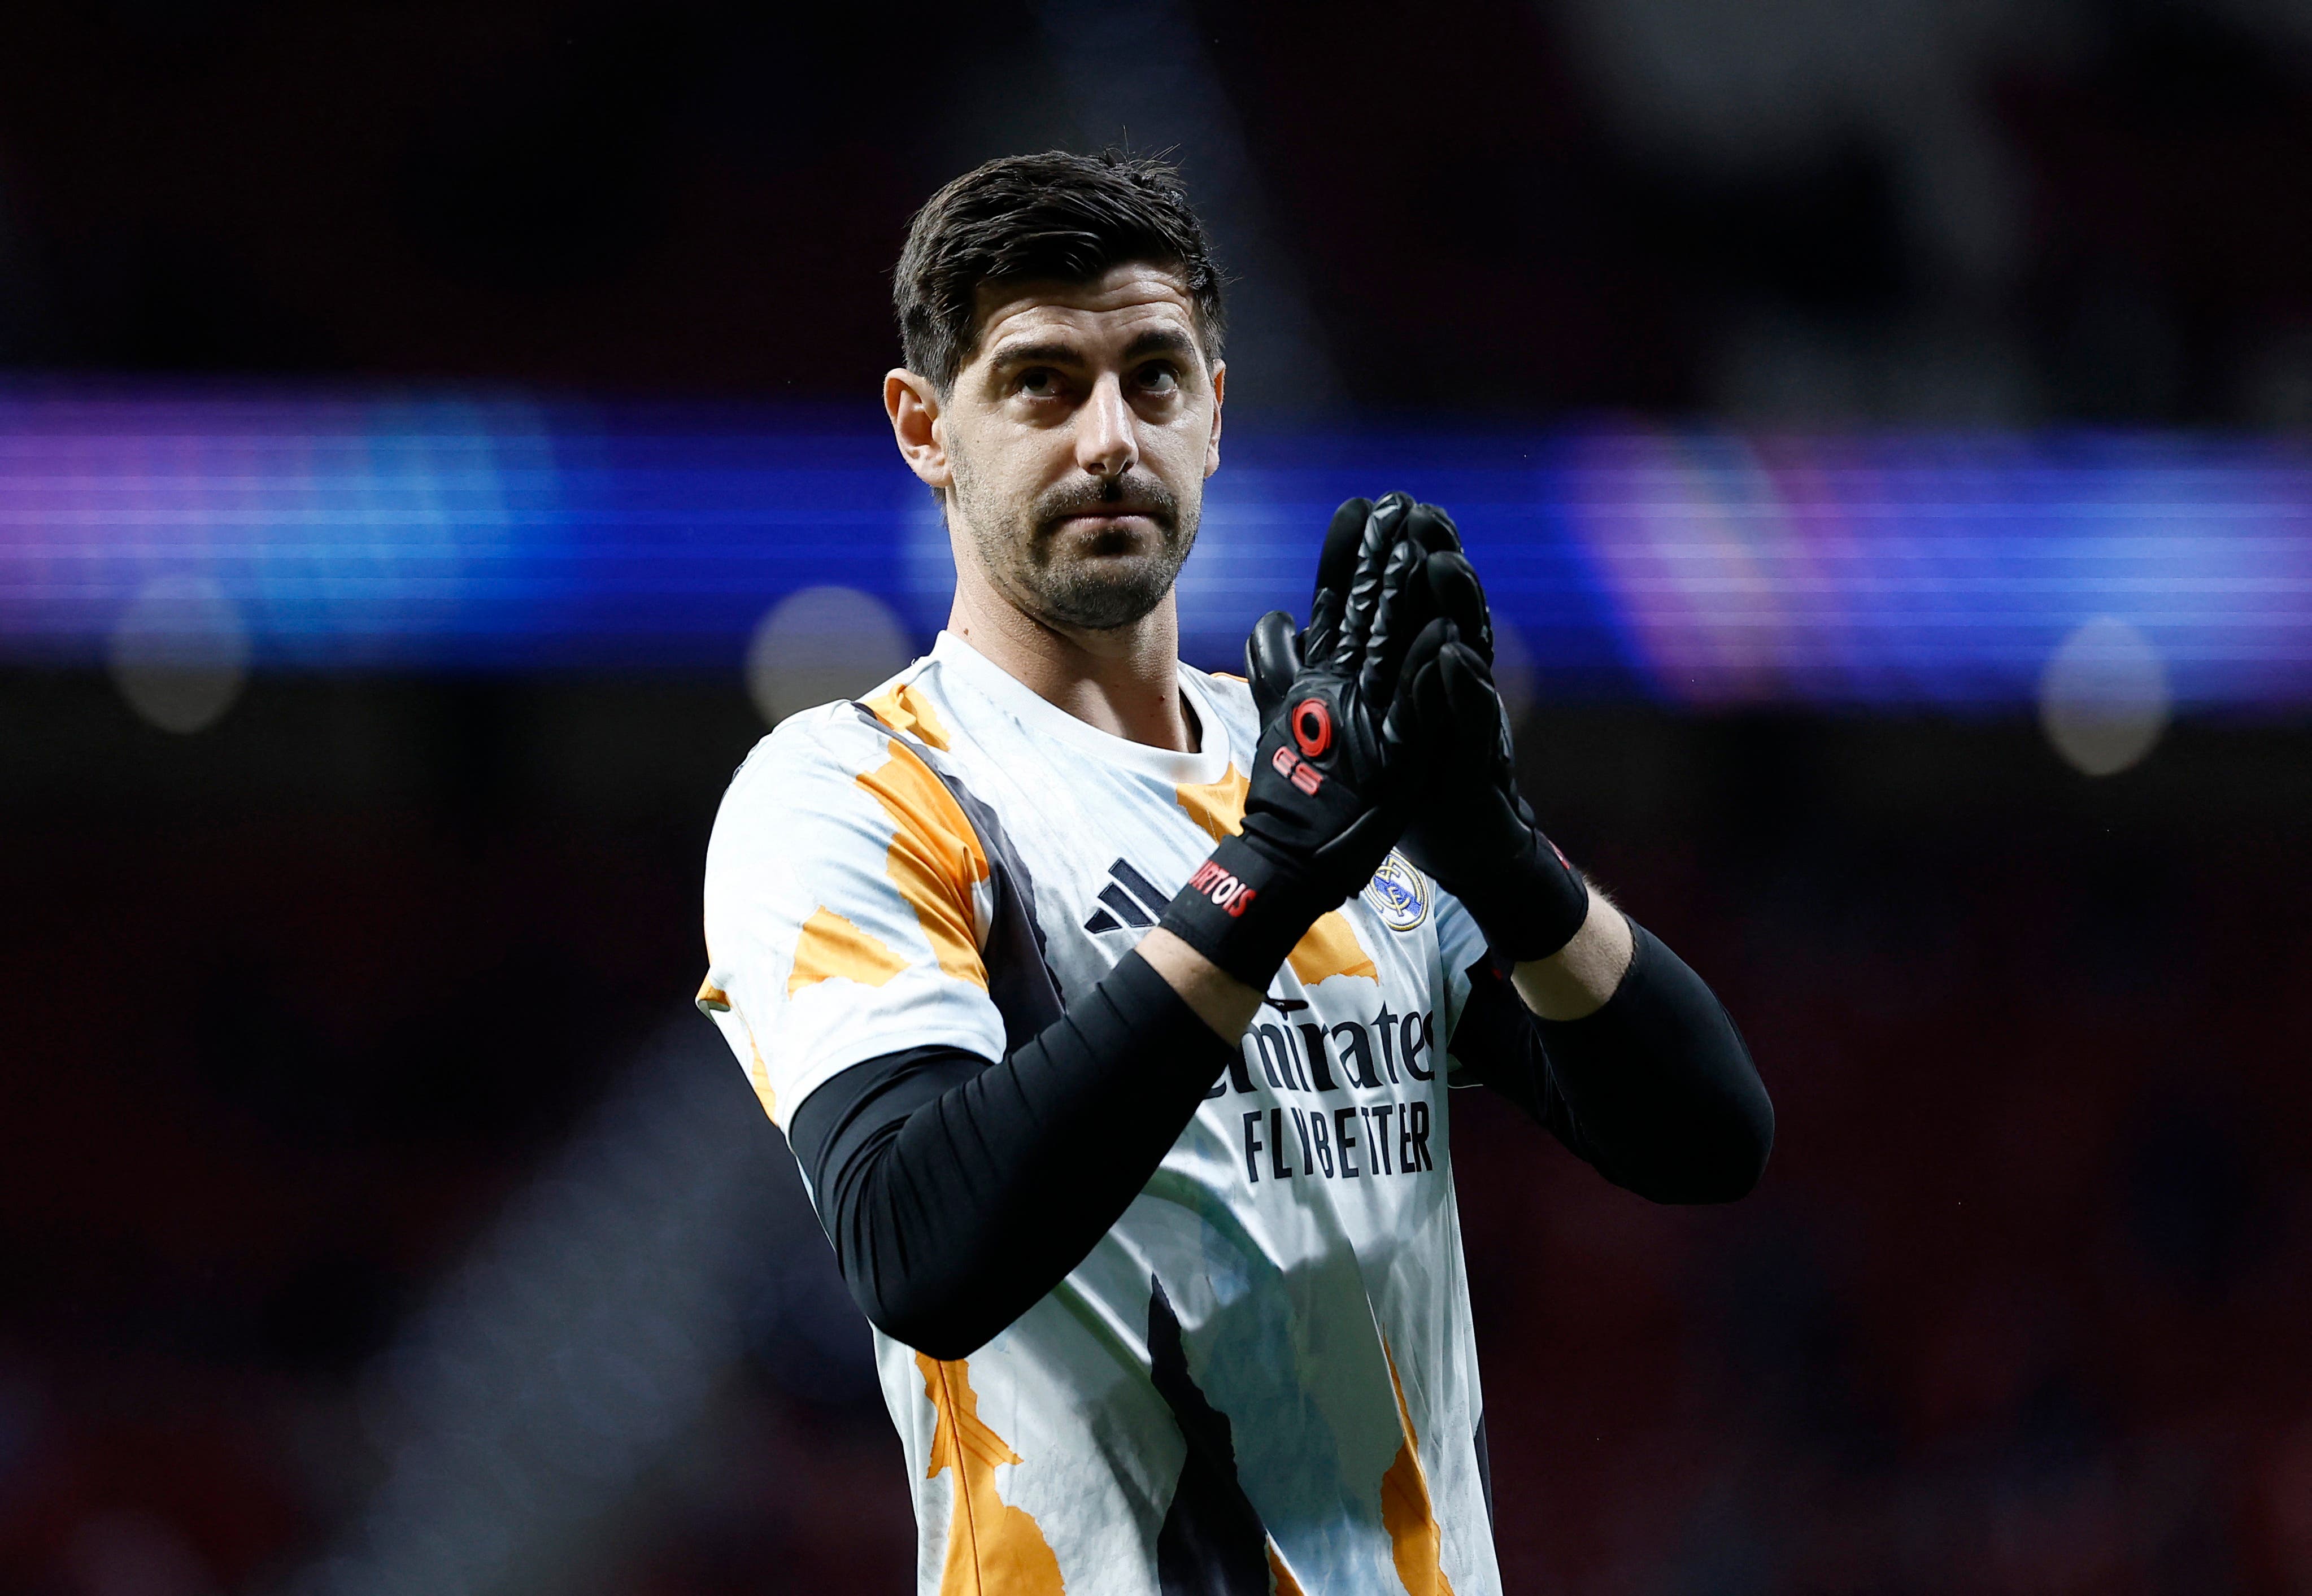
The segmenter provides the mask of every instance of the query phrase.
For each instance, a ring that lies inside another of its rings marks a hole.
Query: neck
[[[1189,722],[1178,685],[1178,624],[1175,599],[1169,591],[1154,610],[1132,625],[1095,632],[1055,625],[1027,615],[995,593],[968,562],[959,562],[957,593],[947,628],[1043,699],[1099,729],[1134,742],[1177,752],[1197,752],[1198,739]]]

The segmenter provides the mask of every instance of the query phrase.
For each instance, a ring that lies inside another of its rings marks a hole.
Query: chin
[[[1128,571],[1108,570],[1046,585],[1039,596],[1047,622],[1082,630],[1111,631],[1136,624],[1153,611],[1171,590],[1174,570],[1143,556],[1133,562],[1134,568]]]

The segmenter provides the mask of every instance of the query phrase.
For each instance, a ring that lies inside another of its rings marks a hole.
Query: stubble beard
[[[1049,491],[1026,507],[1004,503],[950,446],[954,491],[983,569],[999,593],[1032,619],[1059,629],[1106,632],[1131,625],[1151,614],[1169,592],[1195,540],[1201,505],[1185,504],[1156,478],[1135,473],[1118,479],[1086,479]],[[1157,547],[1130,554],[1085,550],[1062,538],[1059,523],[1067,517],[1127,501],[1142,506],[1160,534]]]

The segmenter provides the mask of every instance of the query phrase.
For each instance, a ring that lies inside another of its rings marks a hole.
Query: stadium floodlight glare
[[[1630,697],[1700,707],[1776,703],[2033,712],[2051,656],[2092,616],[2130,626],[2159,658],[2173,713],[2312,702],[2312,450],[2283,440],[2108,432],[1766,436],[1671,430],[1260,432],[1233,427],[1179,590],[1186,658],[1234,669],[1251,622],[1270,606],[1304,605],[1309,562],[1335,503],[1397,484],[1453,511],[1502,619],[1522,639],[1537,694]],[[805,589],[846,589],[879,659],[895,627],[905,652],[926,647],[950,601],[943,530],[872,414],[783,407],[575,405],[284,395],[80,398],[49,390],[0,398],[0,659],[93,666],[128,657],[154,580],[191,581],[244,631],[248,669],[741,671],[767,614]]]

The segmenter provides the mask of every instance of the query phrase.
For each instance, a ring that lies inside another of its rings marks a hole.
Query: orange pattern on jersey
[[[714,984],[710,977],[703,981],[693,1002],[703,1012],[729,1012],[731,1006],[727,994]]]
[[[926,1478],[953,1467],[956,1476],[940,1596],[979,1596],[991,1592],[1004,1596],[1064,1596],[1064,1588],[1056,1558],[1032,1514],[1003,1502],[996,1490],[994,1469],[1024,1462],[978,1416],[967,1360],[936,1361],[919,1352],[915,1358],[937,1415]]]
[[[1303,984],[1312,986],[1336,974],[1360,975],[1378,981],[1378,972],[1344,916],[1332,911],[1318,920],[1292,951],[1288,961]],[[1176,802],[1196,824],[1217,842],[1240,832],[1249,780],[1231,764],[1219,782],[1176,786]]]
[[[1381,1479],[1382,1521],[1391,1538],[1395,1565],[1405,1590],[1412,1596],[1453,1596],[1450,1585],[1441,1569],[1441,1532],[1434,1516],[1425,1477],[1417,1455],[1417,1438],[1393,1356],[1385,1338],[1383,1347],[1400,1419],[1403,1441],[1397,1454]]]
[[[989,868],[977,836],[950,790],[916,754],[894,740],[886,763],[855,778],[893,819],[895,828],[886,870],[915,912],[942,972],[986,989],[986,972],[977,947],[973,886],[988,876]]]
[[[950,751],[950,737],[937,717],[928,699],[911,684],[904,684],[865,702],[865,707],[890,729],[915,736],[926,744],[943,752]]]
[[[1271,1540],[1265,1548],[1272,1583],[1271,1596],[1303,1596],[1301,1589],[1283,1561],[1274,1543]]]
[[[870,986],[880,986],[906,967],[906,962],[874,936],[823,905],[804,920],[786,989],[788,996],[830,978],[843,978]]]
[[[1176,801],[1202,829],[1218,842],[1240,831],[1249,780],[1231,763],[1219,781],[1207,784],[1176,785]]]
[[[1288,963],[1305,986],[1313,986],[1335,975],[1356,975],[1378,981],[1378,971],[1346,918],[1336,910],[1318,918],[1288,955]]]
[[[751,1061],[748,1070],[750,1082],[767,1116],[775,1122],[775,1094],[771,1084],[767,1067],[749,1025],[748,1033]]]

